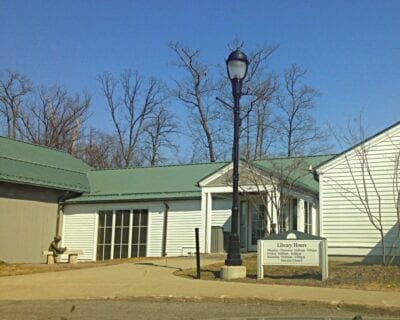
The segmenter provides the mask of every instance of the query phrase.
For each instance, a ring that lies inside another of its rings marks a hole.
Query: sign
[[[297,232],[287,232],[269,237],[269,238],[258,240],[257,247],[257,278],[262,279],[263,277],[265,265],[280,265],[303,266],[320,266],[323,281],[328,278],[327,246],[326,239],[310,235],[295,231]]]

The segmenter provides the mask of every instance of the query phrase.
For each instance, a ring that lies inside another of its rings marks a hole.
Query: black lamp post
[[[242,80],[246,77],[248,65],[249,63],[245,54],[239,50],[234,50],[229,56],[226,62],[227,66],[228,75],[231,81],[232,87],[232,92],[234,100],[234,132],[232,153],[233,169],[233,197],[231,221],[231,233],[229,239],[229,245],[227,258],[225,261],[225,265],[232,266],[239,266],[243,264],[240,256],[240,245],[238,233],[238,213],[239,209],[238,207],[239,203],[238,199],[239,167],[239,141],[240,119],[240,100],[242,93]]]

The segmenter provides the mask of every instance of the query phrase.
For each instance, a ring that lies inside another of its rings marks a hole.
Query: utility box
[[[211,253],[223,253],[225,252],[224,247],[224,231],[223,227],[216,226],[212,226],[211,229]]]

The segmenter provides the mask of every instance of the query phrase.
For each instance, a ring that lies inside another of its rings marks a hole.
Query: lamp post
[[[246,77],[248,65],[249,63],[245,54],[239,50],[236,50],[231,53],[226,61],[228,75],[232,85],[232,92],[234,100],[234,132],[232,153],[233,169],[233,190],[231,216],[231,232],[229,238],[229,243],[227,259],[225,261],[225,265],[230,266],[242,266],[242,261],[240,255],[240,245],[238,233],[238,215],[239,209],[238,207],[239,203],[238,198],[239,194],[238,190],[239,182],[239,143],[240,117],[240,100],[242,93],[242,80]]]

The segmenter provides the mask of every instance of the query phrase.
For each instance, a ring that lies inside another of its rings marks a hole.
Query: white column
[[[207,194],[202,188],[201,197],[201,224],[199,232],[200,242],[200,252],[204,253],[205,252],[206,244],[206,231],[207,211]]]
[[[297,230],[301,232],[304,232],[305,230],[305,217],[304,200],[302,199],[298,199],[297,210]]]
[[[128,257],[131,257],[132,239],[132,232],[133,226],[132,228],[133,222],[133,210],[130,210],[129,221],[129,240],[128,253]],[[150,247],[149,243],[147,243],[147,247]],[[149,221],[150,219],[150,214],[148,217]]]
[[[206,242],[205,253],[211,253],[211,232],[212,228],[211,224],[212,210],[212,194],[213,193],[209,192],[207,194],[207,206],[206,225]]]
[[[316,201],[313,201],[312,205],[311,216],[311,224],[312,222],[311,230],[311,234],[314,235],[318,235],[318,228],[319,230],[318,223],[319,220],[318,215],[318,206]]]
[[[113,212],[112,219],[112,232],[111,247],[111,251],[110,255],[111,255],[110,259],[113,260],[114,252],[114,248],[115,232],[116,215],[115,209]]]

